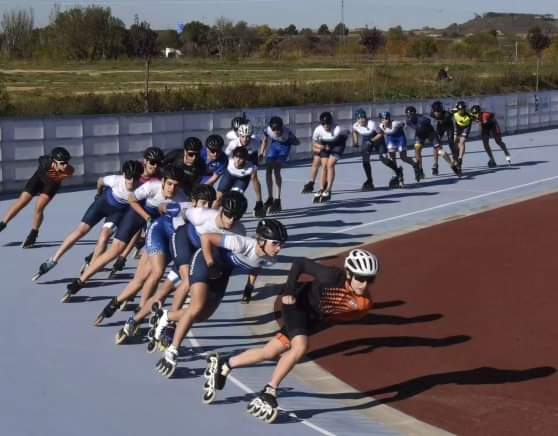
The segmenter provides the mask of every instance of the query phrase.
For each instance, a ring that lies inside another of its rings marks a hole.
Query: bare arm
[[[143,208],[133,193],[130,193],[128,197],[129,204],[132,209],[146,221],[150,221],[151,217]]]
[[[212,251],[212,247],[220,247],[223,239],[223,236],[219,234],[211,233],[201,235],[201,243],[202,253],[207,266],[210,267],[215,263]]]

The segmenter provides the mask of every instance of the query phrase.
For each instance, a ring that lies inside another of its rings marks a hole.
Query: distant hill
[[[552,33],[558,33],[558,20],[551,14],[502,13],[491,12],[481,15],[476,15],[473,19],[461,24],[454,23],[441,31],[449,35],[454,34],[466,35],[472,33],[484,32],[494,30],[501,34],[527,34],[532,27],[538,26],[544,31],[549,31]]]

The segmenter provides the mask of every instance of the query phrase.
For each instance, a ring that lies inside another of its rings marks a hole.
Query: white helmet
[[[248,124],[243,124],[239,126],[237,132],[238,136],[246,136],[250,137],[253,133],[253,128],[252,124],[246,123]]]
[[[344,265],[346,269],[355,275],[367,277],[377,276],[376,275],[379,269],[379,261],[375,255],[366,250],[360,249],[352,249],[346,258]]]

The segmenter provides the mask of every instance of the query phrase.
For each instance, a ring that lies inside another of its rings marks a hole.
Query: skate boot
[[[139,323],[134,320],[133,316],[130,316],[126,322],[123,328],[118,331],[115,338],[115,344],[119,345],[125,342],[128,337],[135,336],[139,328]]]
[[[399,185],[400,188],[404,188],[404,180],[403,169],[402,167],[398,167],[397,172],[398,177]]]
[[[32,281],[36,281],[36,280],[56,266],[57,262],[55,261],[51,258],[48,259],[48,260],[44,262],[40,265],[39,270],[32,278]]]
[[[451,168],[455,175],[459,177],[461,176],[461,173],[460,168],[456,162],[455,162],[451,164]]]
[[[493,168],[497,167],[497,166],[496,162],[492,159],[490,159],[487,164],[488,168]]]
[[[282,211],[281,199],[279,198],[277,198],[273,200],[273,203],[268,212],[272,214],[278,213]]]
[[[388,187],[391,189],[394,189],[399,188],[399,177],[396,175],[390,179]]]
[[[331,192],[329,191],[323,191],[321,196],[320,203],[324,203],[330,201],[331,197]]]
[[[172,344],[166,350],[163,357],[158,361],[155,368],[162,375],[170,379],[175,372],[177,363],[178,351]]]
[[[126,262],[126,258],[119,256],[115,262],[114,263],[110,273],[109,274],[109,278],[113,278],[118,272],[122,271],[125,266]]]
[[[61,302],[64,303],[68,302],[72,296],[76,294],[80,289],[84,287],[84,283],[78,278],[79,279],[73,279],[67,286],[67,290],[63,297],[62,296]]]
[[[211,353],[207,359],[207,366],[204,372],[204,376],[206,379],[204,386],[203,403],[208,404],[212,403],[216,397],[217,390],[223,390],[227,377],[231,370],[226,360],[220,357],[218,353]]]
[[[254,208],[254,216],[257,218],[264,218],[266,213],[263,202],[261,201],[257,201]]]
[[[319,190],[318,192],[314,194],[313,202],[314,204],[318,204],[321,203],[322,190]]]
[[[25,240],[22,244],[22,248],[29,248],[33,247],[36,241],[38,234],[38,230],[32,229],[29,233]]]
[[[274,200],[272,197],[269,197],[264,204],[264,209],[266,214],[268,214],[272,213],[272,208]]]
[[[438,165],[433,165],[432,168],[431,172],[433,176],[438,176],[439,174],[439,169]]]
[[[0,232],[4,230],[7,226],[7,224],[5,222],[1,221],[0,222]]]
[[[164,352],[172,343],[174,337],[175,329],[176,331],[176,326],[174,322],[168,322],[167,320],[168,324],[161,330],[159,337],[159,349]]]
[[[413,166],[415,177],[416,182],[420,182],[421,178],[421,176],[420,167],[416,164]]]
[[[273,423],[277,417],[278,413],[278,405],[276,397],[276,389],[268,385],[266,385],[264,389],[248,404],[247,409],[248,413],[262,420],[267,423]]]
[[[252,296],[252,292],[254,288],[252,285],[248,284],[249,285],[246,285],[241,299],[241,303],[244,304],[249,304],[251,300]]]
[[[368,180],[364,182],[361,188],[362,191],[364,192],[373,191],[374,189],[374,185],[372,181],[370,180]]]
[[[507,163],[510,167],[512,165],[511,156],[509,155],[508,154],[505,158],[507,162]],[[1,222],[0,224],[1,226]],[[1,232],[1,228],[0,230]]]
[[[310,181],[304,185],[302,192],[303,194],[306,193],[312,193],[314,188],[314,182]]]
[[[159,344],[162,333],[165,328],[169,324],[168,317],[168,311],[162,309],[162,306],[160,302],[155,302],[152,306],[152,311],[148,321],[150,328],[147,334],[148,338],[148,342],[147,347],[150,353],[156,350]]]
[[[109,302],[103,309],[100,314],[96,317],[94,324],[95,326],[99,326],[103,321],[105,318],[109,318],[112,317],[115,312],[119,307],[119,305],[117,297],[113,297]]]
[[[463,159],[461,158],[457,158],[457,165],[459,169],[460,175],[462,172],[462,167]]]
[[[91,252],[84,258],[84,262],[81,267],[80,270],[80,275],[87,269],[90,264],[94,253],[92,252]]]

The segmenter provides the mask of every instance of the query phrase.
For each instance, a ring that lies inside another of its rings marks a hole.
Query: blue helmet
[[[366,112],[364,109],[360,108],[355,111],[355,117],[357,120],[360,119],[366,119],[367,117]]]
[[[391,115],[389,111],[384,111],[379,113],[379,118],[382,120],[387,119],[391,120]]]

